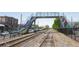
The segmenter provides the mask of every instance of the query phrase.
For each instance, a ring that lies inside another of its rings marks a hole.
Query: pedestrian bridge
[[[31,28],[32,23],[36,21],[37,18],[60,18],[62,25],[64,25],[64,23],[62,22],[66,21],[67,23],[67,21],[64,15],[62,14],[64,13],[54,12],[35,12],[37,13],[32,13],[30,17],[27,18],[28,21],[26,22],[25,27],[29,27],[29,24]]]
[[[28,20],[24,26],[26,30],[27,28],[27,32],[32,26],[32,25],[34,21],[34,25],[36,20],[38,18],[60,18],[61,23],[61,27],[64,28],[65,26],[65,24],[68,24],[66,19],[63,13],[55,12],[34,12],[36,13],[32,13],[27,19]],[[65,22],[66,22],[66,23],[65,23]]]

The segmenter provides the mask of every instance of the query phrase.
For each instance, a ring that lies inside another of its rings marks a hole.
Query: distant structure
[[[17,28],[18,24],[18,19],[14,18],[15,17],[4,16],[0,16],[0,24],[6,25],[5,26],[6,30],[13,30]]]
[[[79,28],[79,22],[74,22],[73,25],[74,28]]]

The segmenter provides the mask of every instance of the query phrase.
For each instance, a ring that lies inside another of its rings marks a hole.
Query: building
[[[4,31],[5,30],[4,27],[5,29],[5,25],[1,24],[0,24],[0,33]]]
[[[17,28],[18,24],[18,19],[14,18],[15,17],[4,16],[0,16],[0,24],[6,25],[5,26],[6,30],[13,30]]]

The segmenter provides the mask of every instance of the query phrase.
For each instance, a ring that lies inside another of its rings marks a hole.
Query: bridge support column
[[[34,27],[36,24],[36,19],[34,22]]]
[[[34,31],[35,33],[36,25],[36,19],[34,22]]]

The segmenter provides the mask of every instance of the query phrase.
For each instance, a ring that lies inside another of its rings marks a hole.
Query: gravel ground
[[[67,36],[61,33],[53,33],[53,38],[55,39],[53,39],[56,47],[79,47],[79,42],[75,40],[74,40]],[[55,30],[54,29],[54,31],[55,31]]]
[[[53,36],[52,32],[51,34],[50,32],[47,37],[43,43],[41,47],[54,47]]]

